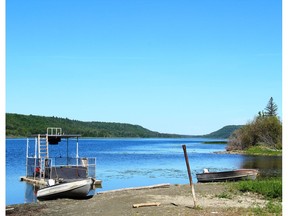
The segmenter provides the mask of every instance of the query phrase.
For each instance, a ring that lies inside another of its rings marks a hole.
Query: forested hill
[[[6,113],[6,137],[28,137],[32,134],[45,134],[47,127],[60,127],[65,134],[80,134],[84,137],[130,137],[153,138],[170,138],[193,137],[197,136],[189,135],[182,135],[162,133],[157,132],[146,129],[141,126],[123,123],[118,123],[98,122],[94,121],[90,122],[86,122],[75,120],[71,120],[67,118],[52,117],[48,117],[32,115],[27,115]],[[224,139],[228,138],[233,131],[241,127],[241,125],[229,125],[209,134],[201,136],[202,135],[196,137],[214,138]]]
[[[203,137],[208,138],[213,138],[226,139],[236,130],[243,126],[244,125],[230,125],[226,126],[216,131],[206,135],[201,136]]]
[[[6,113],[6,137],[27,137],[33,134],[45,134],[47,127],[60,127],[65,134],[80,134],[84,137],[139,137],[146,138],[151,137],[155,138],[184,137],[188,137],[183,135],[171,134],[167,134],[151,131],[140,126],[136,125],[121,123],[94,122],[86,122],[75,120],[71,120],[66,118],[52,117],[48,117],[32,115],[26,115]]]

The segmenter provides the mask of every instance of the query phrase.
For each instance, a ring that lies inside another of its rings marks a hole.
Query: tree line
[[[32,115],[24,115],[18,114],[6,113],[6,137],[28,137],[34,134],[45,134],[48,127],[60,127],[65,134],[80,134],[84,137],[134,137],[145,138],[156,137],[154,138],[187,137],[184,135],[170,134],[151,131],[142,127],[142,126],[123,123],[96,122],[86,122],[75,120],[71,120],[67,118],[52,117],[48,117]]]
[[[28,137],[34,134],[45,134],[48,127],[60,127],[65,134],[80,134],[84,137],[121,137],[158,138],[174,138],[201,137],[205,138],[226,139],[237,129],[243,125],[229,125],[222,128],[209,134],[203,135],[185,135],[162,133],[152,131],[142,127],[143,126],[122,123],[96,122],[98,121],[86,122],[76,120],[72,120],[67,118],[51,117],[40,116],[34,115],[26,115],[18,114],[6,113],[6,137]]]
[[[282,149],[282,123],[280,119],[277,115],[278,106],[273,102],[273,97],[271,97],[267,104],[267,105],[263,111],[258,112],[258,116],[257,116],[251,121],[237,130],[232,133],[228,140],[227,150],[245,150],[253,146],[263,146],[267,147],[271,149]]]

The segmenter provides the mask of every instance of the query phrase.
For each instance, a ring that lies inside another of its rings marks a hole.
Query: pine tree
[[[278,107],[277,106],[273,101],[273,97],[271,97],[265,109],[266,113],[265,111],[265,115],[270,116],[275,116],[277,115],[277,111]]]

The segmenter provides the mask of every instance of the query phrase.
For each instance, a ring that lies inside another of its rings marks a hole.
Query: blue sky
[[[264,109],[271,95],[278,106],[278,113],[282,118],[282,9],[280,0],[205,0],[201,1],[137,0],[105,0],[100,1],[48,0],[39,1],[33,0],[8,0],[6,4],[6,112],[13,113],[61,117],[85,121],[99,121],[137,124],[154,131],[183,134],[205,134],[217,130],[225,125],[244,124],[253,119],[258,112]]]

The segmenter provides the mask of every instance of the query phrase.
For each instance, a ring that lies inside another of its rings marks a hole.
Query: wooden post
[[[186,167],[187,167],[188,174],[190,185],[191,187],[193,183],[190,169],[189,160],[187,155],[186,146],[187,145],[182,145],[183,151],[184,151],[184,155],[186,163]]]
[[[194,203],[194,207],[198,206],[196,204],[196,197],[194,187],[192,178],[190,168],[188,156],[187,157],[186,145],[182,145],[183,151],[184,151],[184,155],[186,163],[186,165],[188,173],[190,185],[191,187],[192,195]]]

